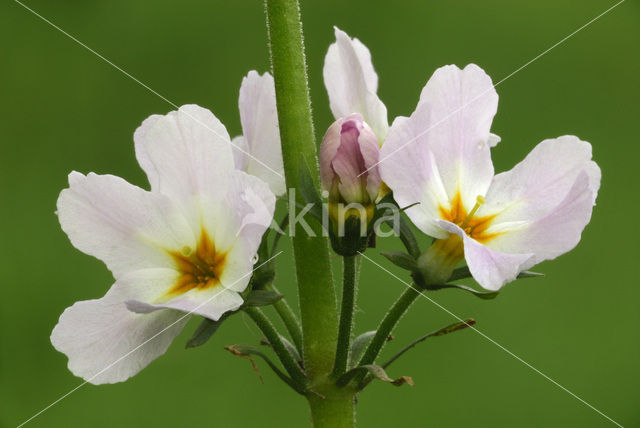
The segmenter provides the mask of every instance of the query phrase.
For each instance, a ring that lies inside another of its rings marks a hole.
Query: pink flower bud
[[[381,180],[377,165],[379,158],[379,144],[376,135],[360,114],[356,113],[337,120],[329,128],[323,138],[320,150],[320,171],[323,188],[329,192],[329,202],[356,203],[367,205],[374,203],[380,190]]]

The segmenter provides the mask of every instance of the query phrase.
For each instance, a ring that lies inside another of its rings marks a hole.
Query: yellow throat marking
[[[195,252],[188,246],[184,247],[181,252],[173,251],[169,253],[173,258],[180,274],[176,282],[167,293],[167,296],[173,296],[185,293],[193,289],[202,290],[215,287],[220,285],[220,278],[224,269],[227,254],[216,251],[215,245],[203,227]]]
[[[468,213],[462,202],[462,200],[459,190],[452,200],[449,209],[440,206],[439,209],[442,219],[449,221],[459,226],[470,237],[481,243],[485,243],[497,237],[501,233],[487,233],[488,228],[497,214],[487,216],[479,217],[475,215],[478,210],[485,202],[484,197],[478,195],[476,205]]]

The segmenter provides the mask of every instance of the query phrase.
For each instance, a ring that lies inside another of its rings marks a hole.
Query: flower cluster
[[[330,193],[338,190],[347,202],[363,200],[354,195],[371,194],[372,183],[379,183],[379,176],[393,192],[394,198],[400,207],[409,207],[405,213],[421,231],[437,240],[419,261],[427,281],[435,284],[445,282],[456,265],[464,258],[474,278],[486,289],[497,290],[525,270],[542,261],[555,258],[577,246],[583,229],[589,221],[600,183],[600,169],[591,159],[591,145],[574,136],[565,136],[546,140],[537,145],[525,159],[510,171],[495,175],[490,151],[501,139],[489,131],[498,105],[498,96],[489,76],[477,65],[471,64],[462,69],[451,65],[436,70],[421,92],[415,111],[408,117],[397,117],[389,128],[385,107],[377,95],[377,79],[368,50],[360,41],[335,28],[336,42],[330,47],[325,61],[324,78],[336,124],[355,122],[362,129],[373,128],[382,146],[378,154],[366,138],[360,138],[360,152],[352,156],[354,167],[336,170],[336,163],[322,162],[324,183]],[[323,143],[331,153],[353,153],[351,139],[343,137],[337,150],[335,132],[330,129]],[[350,164],[335,154],[338,165]]]
[[[243,134],[231,140],[224,125],[208,110],[189,104],[164,116],[154,115],[145,120],[134,134],[136,158],[150,181],[150,192],[111,175],[70,173],[69,187],[61,192],[57,205],[60,224],[76,248],[105,262],[116,281],[103,298],[78,302],[65,310],[51,336],[54,347],[69,356],[70,371],[95,384],[124,381],[164,353],[192,313],[216,321],[243,306],[263,236],[273,219],[276,197],[286,193],[273,77],[251,71],[241,83],[239,105]],[[488,75],[473,63],[462,69],[452,65],[439,68],[427,82],[410,117],[396,117],[389,127],[386,108],[377,95],[378,78],[366,46],[336,28],[336,40],[325,57],[324,79],[335,121],[325,133],[319,152],[321,183],[327,194],[329,216],[334,225],[344,221],[340,213],[355,218],[358,225],[369,225],[387,192],[418,229],[435,239],[431,247],[411,261],[426,288],[446,283],[463,259],[475,280],[487,290],[497,290],[537,263],[559,256],[576,246],[590,218],[600,183],[600,169],[591,159],[591,145],[572,135],[542,141],[514,169],[495,175],[490,151],[501,139],[489,131],[498,106],[498,96]],[[366,237],[340,254],[349,258],[371,243]],[[348,346],[351,321],[347,320],[345,338]],[[294,371],[302,370],[294,361]]]

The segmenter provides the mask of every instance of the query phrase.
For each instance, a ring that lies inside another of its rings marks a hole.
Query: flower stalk
[[[366,349],[361,359],[358,364],[359,366],[373,364],[389,336],[399,321],[420,294],[420,290],[413,285],[407,288],[391,307],[381,322],[377,329],[376,333]],[[366,374],[366,371],[356,375],[357,382],[362,381]]]
[[[293,357],[286,348],[275,327],[260,309],[255,307],[247,307],[244,310],[258,326],[263,333],[276,354],[292,379],[298,386],[303,387],[306,383],[305,375],[300,367]]]
[[[357,289],[357,256],[345,256],[343,259],[343,285],[341,311],[337,347],[333,375],[337,377],[346,372],[349,353],[352,334],[353,319]]]
[[[276,311],[284,324],[292,339],[294,344],[299,351],[302,349],[302,333],[299,321],[295,313],[285,298],[283,298],[273,304]],[[273,284],[269,284],[266,288],[275,292],[279,292],[277,288]]]

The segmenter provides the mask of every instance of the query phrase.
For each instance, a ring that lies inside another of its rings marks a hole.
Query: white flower
[[[331,110],[336,120],[347,117],[354,113],[359,113],[374,131],[381,143],[385,138],[388,130],[387,110],[383,102],[377,96],[378,77],[373,66],[370,53],[366,46],[357,39],[351,39],[347,34],[334,26],[336,41],[329,47],[325,60],[323,72],[324,81],[329,97]]]
[[[417,227],[437,240],[427,253],[454,264],[464,258],[474,278],[486,289],[496,290],[515,278],[520,272],[544,260],[552,259],[574,248],[590,218],[600,182],[600,169],[591,159],[591,145],[572,135],[546,140],[537,145],[525,159],[511,170],[495,176],[489,148],[497,143],[496,137],[489,133],[492,120],[497,110],[498,96],[489,77],[478,66],[470,64],[463,71],[454,66],[446,66],[437,70],[423,89],[416,109],[410,117],[397,117],[389,131],[380,155],[382,180],[392,189],[400,207],[420,203],[407,210],[407,214]]]
[[[277,113],[274,80],[268,72],[261,76],[255,71],[250,71],[242,82],[239,95],[239,109],[243,135],[234,138],[232,142],[238,149],[234,150],[235,163],[237,168],[257,177],[269,184],[273,192],[278,196],[283,195],[286,190]]]
[[[239,308],[243,301],[240,295],[249,282],[256,252],[263,234],[273,215],[275,199],[267,184],[257,178],[235,169],[231,144],[226,129],[212,113],[195,105],[187,105],[165,116],[155,115],[145,120],[134,134],[136,156],[151,185],[151,192],[141,189],[116,176],[74,173],[69,174],[69,188],[62,191],[58,200],[58,215],[62,227],[76,248],[103,261],[114,275],[115,282],[105,296],[96,300],[80,301],[65,310],[51,335],[52,345],[69,357],[69,369],[75,374],[95,384],[120,382],[134,375],[163,353],[188,320],[184,312],[192,312],[217,321],[223,313]],[[154,337],[133,353],[137,346]],[[175,325],[153,337],[176,321]]]

